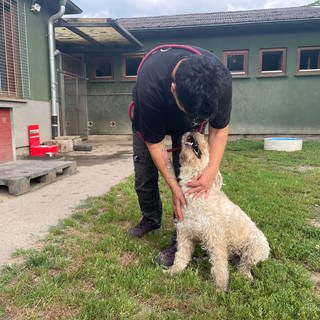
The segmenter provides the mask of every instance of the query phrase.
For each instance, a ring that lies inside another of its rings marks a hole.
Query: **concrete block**
[[[283,151],[290,152],[303,150],[302,149],[303,140],[299,138],[277,137],[272,137],[270,138],[265,138],[264,141],[264,150],[275,151]]]
[[[83,141],[82,140],[80,136],[59,136],[54,139],[56,140],[72,140],[73,144],[74,145],[79,144]]]
[[[59,140],[58,143],[60,152],[65,153],[63,152],[68,152],[73,151],[73,144],[72,140]]]
[[[72,140],[46,140],[48,141],[44,141],[43,144],[48,145],[58,145],[59,149],[59,152],[63,153],[73,151],[73,144]]]

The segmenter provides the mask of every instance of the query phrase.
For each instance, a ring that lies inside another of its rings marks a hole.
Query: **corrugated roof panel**
[[[73,32],[67,28],[63,27],[56,27],[55,30],[55,36],[56,40],[62,43],[73,43],[78,44],[85,45],[89,44],[89,42],[77,34]]]
[[[130,42],[112,27],[77,27],[77,29],[87,35],[91,38],[102,44],[113,42],[128,44],[130,44]]]

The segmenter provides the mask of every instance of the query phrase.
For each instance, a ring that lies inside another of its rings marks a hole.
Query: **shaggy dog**
[[[220,291],[227,291],[229,274],[228,271],[228,259],[238,257],[239,261],[238,266],[239,271],[245,276],[252,279],[251,268],[259,262],[267,259],[270,250],[267,239],[251,219],[220,190],[222,182],[220,174],[219,174],[207,198],[203,197],[195,198],[191,195],[186,195],[188,205],[184,213],[184,220],[177,222],[177,239],[178,247],[173,266],[167,270],[172,274],[178,273],[185,269],[191,258],[196,243],[200,243],[208,253],[212,264],[211,273],[215,281],[216,289]],[[187,183],[193,178],[201,173],[208,163],[209,157],[209,150],[207,141],[202,134],[196,133],[186,133],[182,138],[182,149],[180,155],[180,183],[184,193],[188,190]]]

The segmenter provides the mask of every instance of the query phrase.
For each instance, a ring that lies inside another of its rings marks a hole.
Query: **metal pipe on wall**
[[[52,139],[58,136],[58,119],[57,96],[57,82],[55,62],[55,56],[56,52],[55,46],[55,42],[54,25],[57,20],[64,15],[67,0],[60,0],[60,8],[58,12],[50,17],[48,23],[48,30],[49,50],[49,54],[50,76],[51,98],[51,121]]]

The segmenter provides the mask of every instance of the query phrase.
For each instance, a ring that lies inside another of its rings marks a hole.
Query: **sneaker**
[[[164,269],[168,269],[169,267],[173,265],[174,260],[177,249],[177,245],[175,241],[171,246],[159,253],[157,257],[155,258],[155,262],[159,265],[163,267]]]
[[[140,238],[144,236],[146,234],[150,232],[155,231],[160,229],[160,227],[156,227],[149,222],[144,218],[142,218],[142,220],[134,227],[128,230],[128,235],[132,236],[133,237]]]

